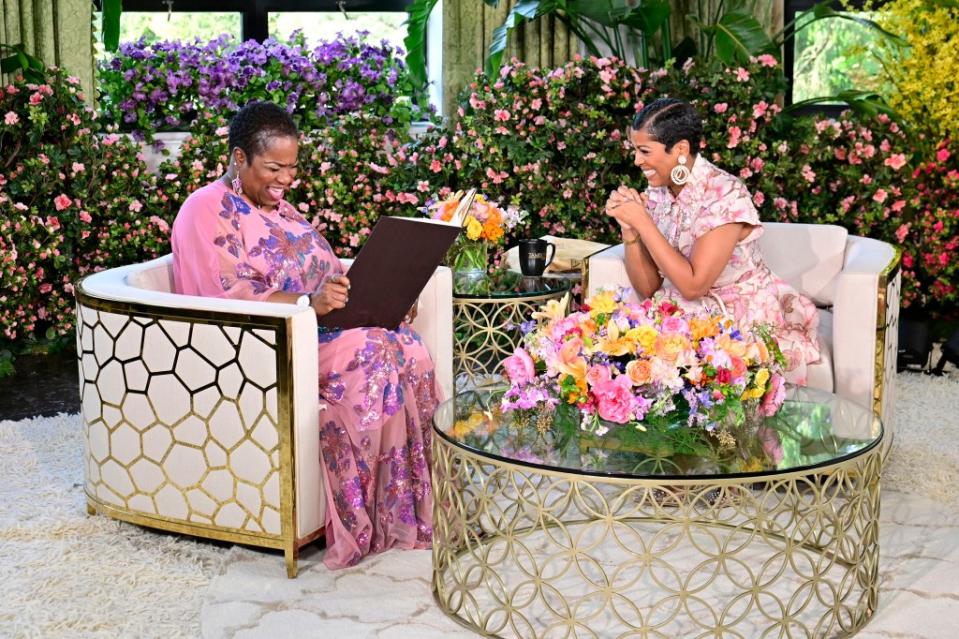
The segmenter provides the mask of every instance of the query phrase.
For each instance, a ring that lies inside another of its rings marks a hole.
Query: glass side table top
[[[514,298],[532,297],[562,292],[570,289],[575,282],[570,278],[546,276],[538,277],[525,276],[515,271],[498,271],[479,278],[462,277],[454,274],[453,293],[455,297],[467,299]]]
[[[492,459],[575,474],[643,479],[708,477],[712,478],[762,476],[816,469],[857,456],[875,447],[882,438],[883,426],[870,410],[825,391],[803,387],[789,387],[785,403],[777,415],[770,417],[757,417],[755,425],[735,448],[722,450],[714,449],[698,454],[676,454],[659,446],[623,448],[616,443],[615,427],[603,438],[583,432],[564,438],[553,429],[537,429],[535,419],[522,423],[515,412],[501,413],[498,407],[505,385],[492,385],[462,392],[441,404],[434,415],[434,429],[447,441],[466,450]],[[684,422],[669,426],[678,429],[688,428]]]

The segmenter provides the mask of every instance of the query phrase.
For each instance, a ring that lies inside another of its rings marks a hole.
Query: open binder
[[[392,330],[397,328],[462,230],[462,224],[475,196],[475,190],[465,195],[450,222],[421,218],[383,217],[378,220],[371,234],[347,273],[351,286],[348,305],[317,318],[319,326],[328,330],[342,330],[360,327],[380,327]]]

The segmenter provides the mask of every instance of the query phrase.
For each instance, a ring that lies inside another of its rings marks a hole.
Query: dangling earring
[[[232,178],[231,183],[233,189],[236,195],[242,195],[242,184],[237,167],[234,160],[232,167],[235,173],[235,177]]]
[[[682,185],[686,183],[690,176],[690,170],[686,165],[687,159],[685,155],[680,155],[678,158],[678,164],[670,171],[670,177],[673,183],[677,185]]]

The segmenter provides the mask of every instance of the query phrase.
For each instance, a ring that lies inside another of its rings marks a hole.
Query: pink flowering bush
[[[959,243],[959,144],[947,140],[939,144],[932,156],[914,169],[911,176],[915,189],[903,216],[895,221],[893,234],[903,249],[902,265],[904,286],[903,306],[916,305],[935,310],[955,313],[959,300],[956,289],[959,284],[959,259],[956,254]]]
[[[0,97],[0,341],[51,338],[67,335],[74,326],[72,286],[83,273],[150,257],[166,243],[165,223],[150,222],[142,197],[152,189],[153,178],[144,174],[144,166],[137,154],[140,147],[125,138],[112,135],[101,137],[93,133],[98,128],[92,112],[84,105],[77,80],[53,69],[46,83],[37,86],[20,79],[3,88]]]
[[[298,178],[287,197],[327,239],[337,254],[344,257],[354,256],[380,215],[417,215],[429,194],[427,189],[417,188],[416,180],[405,166],[411,161],[408,131],[387,127],[381,118],[366,116],[343,116],[333,126],[301,133]],[[191,192],[221,176],[228,164],[227,119],[206,113],[183,145],[179,158],[164,161],[160,166],[158,188],[151,201],[152,210],[162,210],[165,218],[172,219],[182,203]]]
[[[701,106],[709,133],[708,147],[722,149],[719,159],[745,165],[763,151],[760,134],[779,110],[773,100],[781,88],[781,73],[767,59],[755,60],[744,68],[728,70],[705,63],[651,71],[633,68],[618,59],[579,58],[555,70],[538,69],[514,60],[494,79],[480,73],[463,94],[457,120],[450,129],[436,129],[420,141],[412,167],[417,185],[425,181],[430,188],[449,187],[456,190],[475,186],[494,199],[513,202],[531,213],[529,226],[519,230],[518,235],[546,233],[609,241],[617,237],[615,224],[602,211],[609,192],[624,182],[642,188],[646,180],[634,166],[625,142],[626,129],[642,104],[665,94],[686,98]],[[727,125],[730,121],[739,125],[738,137],[727,151]]]

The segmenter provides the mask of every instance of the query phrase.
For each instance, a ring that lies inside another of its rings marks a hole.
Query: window
[[[270,12],[268,18],[269,34],[280,39],[286,38],[295,30],[301,30],[310,43],[331,38],[338,32],[349,36],[361,31],[369,32],[369,36],[373,41],[386,40],[394,47],[404,48],[403,41],[406,35],[405,21],[408,15],[404,12],[354,12],[350,11],[332,12]]]
[[[794,37],[786,42],[784,59],[787,76],[790,80],[787,99],[789,103],[836,94],[848,89],[883,90],[877,79],[881,77],[882,68],[879,60],[869,54],[869,48],[877,36],[869,28],[848,20],[827,19],[813,23],[799,31]],[[816,4],[816,0],[786,0],[784,17],[787,24],[797,16],[802,20],[802,15]],[[838,102],[833,105],[825,104],[809,108],[811,110],[839,113],[844,107]],[[862,6],[862,2],[851,2],[851,7]],[[871,14],[863,11],[858,13],[868,18]],[[835,10],[845,8],[836,2]]]
[[[364,22],[372,37],[392,39],[406,15],[405,11],[411,0],[165,0],[124,0],[121,21],[121,29],[125,29],[124,21],[127,14],[135,15],[142,12],[152,12],[163,15],[160,21],[166,20],[167,15],[175,16],[182,13],[188,15],[233,13],[240,16],[241,25],[238,34],[243,39],[265,40],[271,33],[285,38],[292,29],[287,29],[288,25],[298,24],[302,26],[309,37],[321,38],[331,36],[340,30],[346,31],[346,27],[328,26],[333,23],[318,23],[322,20],[328,20],[335,16],[345,24]],[[191,17],[183,21],[185,33],[175,36],[181,38],[191,38]],[[378,32],[381,26],[385,29],[384,33]]]

